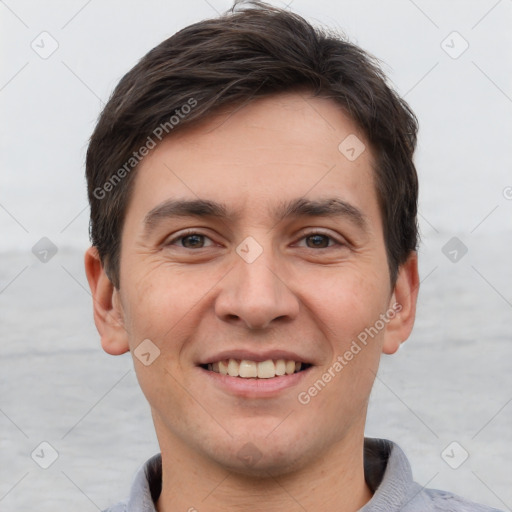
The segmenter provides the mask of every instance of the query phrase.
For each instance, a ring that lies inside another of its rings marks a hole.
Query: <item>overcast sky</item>
[[[1,65],[0,70],[0,230],[0,250],[29,248],[44,235],[60,246],[86,247],[88,215],[84,176],[84,157],[88,139],[101,108],[119,79],[152,47],[186,25],[225,10],[232,3],[224,0],[152,1],[85,0],[47,1],[6,0],[0,4]],[[507,200],[512,194],[512,143],[512,2],[491,0],[414,0],[343,0],[294,0],[289,6],[312,21],[337,28],[383,61],[383,66],[398,91],[405,96],[421,120],[417,165],[421,182],[421,223],[424,236],[430,233],[497,233],[512,229],[512,200]]]

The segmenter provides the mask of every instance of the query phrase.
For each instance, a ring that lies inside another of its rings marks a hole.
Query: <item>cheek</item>
[[[334,425],[347,425],[364,417],[370,392],[378,369],[382,347],[383,330],[376,333],[370,330],[387,308],[386,294],[380,289],[368,285],[366,280],[347,278],[338,278],[332,283],[327,284],[323,290],[319,287],[317,296],[318,306],[315,310],[317,314],[316,324],[322,329],[332,355],[320,369],[308,389],[301,390],[307,395],[302,397],[311,402],[313,416],[323,417],[333,431],[337,431]],[[326,417],[325,411],[331,411]]]
[[[179,270],[169,268],[162,264],[153,266],[148,265],[147,270],[139,275],[132,274],[130,283],[125,286],[124,293],[129,306],[128,317],[130,347],[137,378],[143,392],[154,411],[170,409],[175,410],[193,406],[189,396],[181,391],[182,376],[180,368],[182,351],[195,327],[194,314],[201,306],[201,298],[205,296],[204,287],[195,280],[184,279]],[[137,347],[147,339],[155,346],[150,345],[151,361],[148,365],[139,357],[142,351]],[[153,353],[157,354],[153,361]]]
[[[166,262],[147,262],[139,266],[145,270],[137,276],[135,272],[127,282],[124,292],[126,299],[125,303],[129,305],[127,319],[131,328],[130,334],[133,342],[142,336],[155,340],[157,344],[170,337],[175,337],[173,334],[194,310],[200,306],[201,301],[207,297],[208,290],[212,289],[211,278],[204,276],[198,272],[191,276]]]
[[[310,310],[316,318],[315,322],[322,331],[328,343],[331,356],[322,368],[321,380],[328,381],[326,393],[322,392],[316,404],[320,407],[333,407],[340,412],[364,407],[379,365],[384,328],[375,330],[375,325],[381,328],[380,315],[386,312],[389,299],[389,287],[386,274],[370,269],[363,271],[355,270],[344,272],[333,269],[332,276],[316,277],[314,291],[308,295]],[[322,388],[322,382],[317,387]]]
[[[304,274],[300,276],[302,300],[313,314],[317,316],[320,324],[326,327],[327,337],[342,350],[347,341],[356,337],[361,331],[375,323],[381,313],[384,313],[389,301],[389,284],[387,274],[378,269],[370,268],[346,268],[322,269],[306,278]]]

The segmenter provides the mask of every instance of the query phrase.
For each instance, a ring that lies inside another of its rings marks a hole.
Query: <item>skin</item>
[[[400,269],[395,286],[391,285],[372,168],[373,158],[369,145],[355,161],[349,161],[337,148],[350,133],[365,141],[363,134],[333,101],[289,93],[256,100],[230,114],[222,113],[167,138],[145,158],[138,168],[122,234],[119,291],[109,281],[94,247],[85,254],[85,267],[94,301],[94,316],[104,350],[113,355],[132,351],[146,338],[160,349],[160,355],[147,367],[134,356],[134,366],[142,389],[150,404],[163,459],[163,490],[157,505],[160,512],[192,510],[259,511],[298,510],[356,511],[372,497],[363,475],[363,439],[368,399],[382,353],[393,354],[410,334],[414,321],[418,284],[417,257],[414,252]],[[201,358],[234,348],[259,353],[269,350],[291,350],[313,364],[297,384],[265,397],[249,392],[227,390],[197,365]],[[309,389],[365,329],[373,324],[397,302],[402,308],[306,406],[297,400],[298,393]],[[145,215],[167,199],[213,201],[224,204],[229,217],[163,216],[145,232]],[[296,215],[278,219],[274,213],[283,203],[303,198],[313,201],[335,198],[350,204],[364,216],[364,228],[347,215]],[[250,235],[263,250],[256,260],[248,264],[235,250]],[[249,462],[239,455],[249,447],[254,458]],[[206,237],[184,238],[187,229]]]

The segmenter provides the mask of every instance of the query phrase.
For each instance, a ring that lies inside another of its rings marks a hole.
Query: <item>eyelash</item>
[[[310,237],[318,235],[328,238],[330,243],[331,241],[334,242],[326,247],[319,248],[324,249],[330,248],[334,246],[344,246],[347,244],[334,238],[332,235],[317,230],[312,232],[303,233],[302,235],[295,244],[300,241],[305,240]],[[187,232],[180,234],[180,236],[173,238],[169,242],[165,243],[166,246],[170,246],[174,245],[178,242],[192,236],[199,236],[209,240],[213,242],[211,238],[204,234],[203,233],[191,230]],[[182,245],[181,247],[185,249],[189,249]],[[313,249],[315,248],[309,247],[305,247],[308,248]],[[205,248],[201,247],[200,249]]]

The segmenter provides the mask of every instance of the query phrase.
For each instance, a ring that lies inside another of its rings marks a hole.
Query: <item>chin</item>
[[[236,444],[236,449],[221,454],[216,453],[214,457],[216,463],[232,473],[253,478],[263,478],[276,477],[292,473],[307,465],[310,458],[308,455],[308,450],[300,451],[297,443],[293,443],[282,441],[280,445],[275,442],[271,443],[263,438],[251,441],[249,436],[245,441],[238,441]]]
[[[289,456],[276,457],[276,456],[269,457],[264,454],[260,460],[253,462],[249,462],[241,461],[236,457],[227,461],[222,461],[224,469],[241,476],[246,476],[252,478],[267,479],[270,477],[278,477],[293,473],[300,469],[304,464],[300,464],[300,458],[292,458]]]

